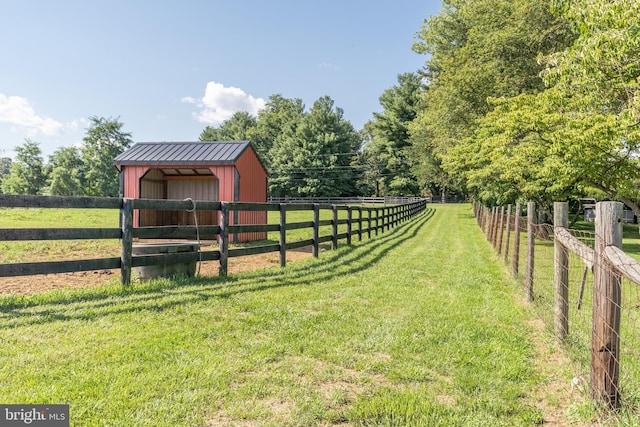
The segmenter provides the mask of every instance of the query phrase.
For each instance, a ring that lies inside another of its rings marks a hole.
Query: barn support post
[[[285,268],[286,264],[286,215],[287,207],[286,203],[280,203],[279,207],[280,215],[280,233],[279,237],[280,255],[280,266]]]
[[[132,260],[133,232],[133,201],[130,199],[123,199],[122,203],[120,219],[122,234],[121,269],[121,283],[128,286],[131,282]]]
[[[514,219],[514,249],[512,263],[512,274],[514,278],[517,278],[519,271],[519,261],[520,239],[521,204],[519,201],[516,205],[516,209]]]
[[[319,255],[319,232],[320,210],[320,205],[317,203],[313,203],[313,241],[312,256],[317,259]]]
[[[352,225],[353,215],[352,208],[351,206],[347,206],[347,245],[351,245],[352,243],[352,229],[353,229]]]
[[[569,301],[568,277],[569,259],[567,249],[562,245],[558,239],[554,239],[554,330],[557,339],[561,341],[567,337],[569,330],[569,323],[568,319],[569,313]],[[568,228],[568,202],[554,202],[554,228]]]
[[[536,223],[536,206],[535,202],[527,202],[527,249],[526,265],[525,288],[525,300],[528,302],[532,302],[534,298],[533,290],[534,268],[535,242],[535,235],[537,231],[533,228]]]
[[[228,258],[229,236],[229,207],[228,202],[222,202],[220,210],[221,214],[220,229],[220,243],[219,247],[220,253],[220,259],[219,276],[226,276],[228,271]]]
[[[624,205],[619,202],[598,202],[595,208],[595,247],[594,280],[592,319],[591,366],[591,397],[599,402],[603,402],[614,408],[619,406],[620,401],[619,384],[621,290],[620,278],[612,269],[607,267],[606,258],[604,251],[607,246],[622,247],[622,218]]]

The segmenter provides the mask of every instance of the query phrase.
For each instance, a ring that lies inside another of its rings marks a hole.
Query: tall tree
[[[48,183],[46,193],[50,195],[69,196],[77,196],[84,195],[83,181],[84,167],[80,150],[72,146],[70,147],[63,147],[56,150],[49,158],[49,164],[47,165],[50,171],[48,174]]]
[[[295,129],[301,121],[304,114],[304,105],[301,99],[288,99],[279,94],[275,94],[270,97],[264,108],[258,112],[257,126],[247,129],[247,137],[253,144],[258,154],[264,162],[267,169],[270,169],[271,161],[270,149],[286,134],[295,133]]]
[[[207,126],[200,135],[200,141],[236,141],[247,140],[247,134],[248,130],[256,126],[257,119],[247,112],[241,111],[242,112],[237,112],[230,118],[221,123],[219,127],[215,127]]]
[[[355,177],[351,162],[361,144],[360,136],[343,116],[343,110],[334,106],[334,101],[326,95],[315,101],[310,111],[306,113],[297,127],[286,130],[271,151],[272,176],[269,183],[269,190],[273,196],[301,196],[305,197],[322,196],[332,197],[356,194]]]
[[[16,156],[16,160],[11,163],[9,173],[2,178],[2,192],[6,194],[22,194],[35,195],[40,194],[41,190],[45,183],[46,177],[44,170],[44,162],[41,150],[38,143],[27,139],[24,144],[15,148]]]
[[[85,167],[84,182],[85,195],[98,196],[117,197],[119,193],[119,186],[118,173],[113,164],[113,159],[131,145],[132,141],[130,133],[122,131],[124,124],[117,119],[98,117],[90,117],[91,123],[83,140],[82,156]]]
[[[411,122],[415,119],[420,101],[420,95],[423,88],[421,78],[417,73],[406,73],[398,76],[398,84],[384,91],[379,99],[384,111],[374,113],[374,119],[371,123],[372,139],[364,148],[370,161],[376,157],[376,163],[381,165],[380,175],[381,179],[379,191],[384,195],[415,195],[420,193],[418,182],[412,170],[410,149],[411,143],[408,129]]]
[[[414,46],[415,52],[431,54],[424,71],[429,89],[423,93],[423,103],[417,118],[412,122],[411,131],[415,147],[420,146],[431,155],[440,160],[445,171],[451,174],[450,161],[451,149],[472,136],[477,128],[477,122],[495,107],[490,98],[511,97],[521,94],[533,94],[544,90],[544,83],[540,75],[543,65],[538,62],[538,55],[547,55],[561,50],[572,41],[573,35],[565,19],[552,14],[550,6],[554,0],[444,0],[440,14],[429,19],[418,34],[418,41]]]
[[[578,33],[578,37],[569,48],[546,57],[547,67],[543,74],[549,87],[544,92],[497,100],[495,110],[483,119],[473,138],[469,138],[456,157],[455,162],[477,187],[510,184],[528,196],[566,199],[592,189],[603,191],[608,197],[623,201],[640,215],[638,183],[640,179],[640,165],[637,154],[640,150],[640,65],[637,60],[640,55],[640,3],[630,0],[597,0],[586,2],[559,0],[556,4]]]
[[[8,157],[0,157],[0,193],[2,193],[2,183],[3,177],[9,174],[12,162],[12,159]]]

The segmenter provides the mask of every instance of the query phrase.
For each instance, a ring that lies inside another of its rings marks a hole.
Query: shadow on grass
[[[298,261],[282,269],[273,267],[226,277],[207,277],[163,279],[132,286],[116,286],[69,291],[56,291],[42,295],[6,297],[0,299],[0,321],[4,327],[13,327],[57,321],[78,320],[92,320],[102,316],[142,311],[161,311],[193,303],[217,299],[225,299],[241,293],[255,292],[289,286],[317,286],[329,280],[363,271],[373,267],[406,240],[414,238],[435,214],[435,210],[429,209],[416,218],[378,236],[322,254],[320,258]]]

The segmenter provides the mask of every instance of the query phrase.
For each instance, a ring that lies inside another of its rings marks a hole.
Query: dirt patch
[[[12,277],[0,277],[0,295],[30,295],[58,289],[74,289],[95,287],[119,280],[120,276],[120,270],[103,270],[95,271],[26,276]],[[231,258],[228,262],[228,274],[232,274],[267,267],[278,267],[280,264],[278,252]],[[199,271],[200,276],[209,277],[219,276],[219,261],[207,261],[196,267]],[[311,248],[302,248],[287,252],[287,263],[311,257]]]

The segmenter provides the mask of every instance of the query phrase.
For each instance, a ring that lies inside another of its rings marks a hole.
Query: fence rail
[[[229,258],[271,252],[280,252],[280,266],[286,265],[286,251],[312,245],[312,255],[318,257],[320,243],[330,242],[333,249],[337,248],[339,241],[345,239],[349,245],[355,236],[360,240],[365,236],[376,235],[414,217],[425,210],[427,203],[425,199],[410,200],[406,203],[382,206],[342,205],[306,201],[302,203],[266,203],[220,202],[181,200],[133,199],[76,197],[20,196],[0,194],[0,207],[41,208],[120,209],[120,228],[56,228],[22,229],[10,228],[0,229],[0,241],[107,239],[118,239],[122,241],[121,257],[93,259],[0,264],[0,277],[115,269],[121,269],[121,283],[128,284],[131,280],[132,267],[203,261],[220,261],[219,273],[227,275]],[[134,210],[158,210],[215,211],[219,217],[219,225],[180,225],[149,227],[133,227]],[[219,250],[151,255],[133,255],[133,243],[135,239],[185,239],[218,240]],[[264,242],[247,247],[229,248],[230,236],[250,232],[279,232],[278,244]],[[280,220],[278,224],[230,224],[235,212],[242,211],[270,211],[279,212]],[[287,242],[287,230],[312,229],[313,238]],[[287,214],[291,211],[313,211],[313,221],[287,222]],[[319,219],[322,210],[331,210],[332,219]],[[331,234],[320,236],[320,228],[331,225]],[[348,218],[339,218],[339,211],[346,211]],[[346,232],[338,232],[341,225],[346,225]]]
[[[512,205],[507,206],[506,215],[503,208],[490,208],[475,204],[474,210],[478,223],[495,249],[508,263],[510,246],[514,276],[524,282],[527,300],[534,301],[553,328],[557,339],[577,353],[577,378],[584,370],[590,379],[589,388],[591,397],[614,408],[620,406],[622,397],[635,414],[640,406],[640,400],[636,398],[640,392],[640,292],[640,263],[622,250],[623,218],[623,204],[616,202],[601,202],[596,205],[595,231],[583,231],[568,228],[568,205],[564,202],[554,203],[554,224],[537,224],[534,203],[527,204],[527,217],[521,216],[521,204],[516,205],[515,215],[511,215]],[[519,253],[520,231],[526,229],[528,243],[525,255]],[[523,273],[518,267],[524,261],[528,265]],[[503,243],[503,233],[507,239]]]

